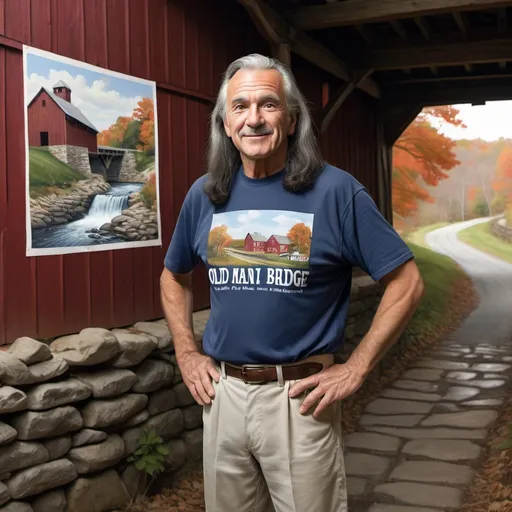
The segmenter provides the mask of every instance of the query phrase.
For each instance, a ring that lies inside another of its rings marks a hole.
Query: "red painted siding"
[[[45,338],[74,332],[88,326],[116,327],[161,317],[159,281],[163,260],[184,197],[192,182],[203,174],[211,100],[215,96],[222,73],[233,59],[251,52],[268,53],[268,45],[260,36],[242,6],[234,0],[207,2],[179,0],[0,0],[0,34],[10,39],[11,46],[0,46],[0,217],[0,345],[23,335]],[[157,85],[161,208],[163,247],[32,258],[25,258],[25,166],[22,57],[20,43],[29,45],[106,68],[156,81]],[[349,98],[321,141],[326,159],[352,173],[374,193],[376,189],[375,108],[372,100],[358,92]],[[322,92],[330,78],[313,66],[294,57],[293,63],[300,85],[317,114],[322,105]],[[209,306],[207,273],[201,268],[193,277],[196,310]]]
[[[0,34],[11,39],[13,48],[0,46],[0,196],[0,344],[13,341],[20,336],[49,337],[78,331],[87,326],[115,327],[161,316],[159,282],[164,256],[185,194],[192,182],[204,173],[204,154],[208,131],[208,118],[222,72],[233,58],[254,51],[266,53],[268,49],[242,7],[234,1],[196,3],[183,0],[71,0],[64,2],[53,0],[0,0]],[[19,42],[113,70],[157,81],[161,208],[163,247],[32,258],[25,258],[25,179],[22,54],[17,47]],[[193,278],[196,310],[209,306],[208,282],[203,268]]]
[[[66,138],[65,115],[63,112],[44,90],[34,100],[28,108],[29,146],[41,146],[41,132],[48,132],[48,145],[59,145],[66,144]],[[45,106],[42,105],[45,101]]]
[[[66,124],[66,144],[76,146],[88,148],[89,152],[97,153],[97,134],[89,131],[76,121],[67,119]]]

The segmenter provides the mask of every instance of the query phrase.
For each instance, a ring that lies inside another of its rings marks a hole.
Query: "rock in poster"
[[[27,256],[37,256],[152,246],[161,246],[161,230],[159,207],[159,183],[156,87],[155,82],[111,71],[24,45],[25,139],[26,143],[27,245]]]

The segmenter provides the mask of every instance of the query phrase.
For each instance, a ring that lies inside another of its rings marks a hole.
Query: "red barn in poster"
[[[71,103],[71,89],[63,81],[59,81],[53,88],[53,93],[42,87],[34,97],[28,106],[28,128],[29,146],[38,147],[63,145],[85,147],[92,153],[97,153],[97,137],[98,131],[94,126],[76,106]]]
[[[248,233],[245,238],[244,247],[244,251],[259,252],[265,252],[266,248],[266,238],[258,233]]]
[[[292,244],[288,237],[280,235],[273,235],[267,240],[266,247],[266,252],[269,253],[284,254],[290,252],[290,248]]]

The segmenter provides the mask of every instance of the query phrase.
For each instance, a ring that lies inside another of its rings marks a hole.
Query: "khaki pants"
[[[207,512],[308,512],[347,512],[346,481],[341,438],[341,405],[338,401],[330,405],[318,419],[313,418],[311,411],[305,415],[299,414],[299,408],[306,395],[290,398],[287,393],[295,381],[275,382],[263,384],[248,384],[224,374],[219,383],[213,382],[216,395],[212,403],[203,408],[204,433],[203,452],[205,500]]]

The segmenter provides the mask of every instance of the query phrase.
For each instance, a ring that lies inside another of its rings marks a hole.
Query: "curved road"
[[[510,343],[512,339],[512,264],[503,261],[493,256],[480,251],[458,240],[457,232],[465,228],[489,220],[488,217],[450,225],[433,231],[427,234],[425,238],[427,244],[436,252],[447,255],[457,262],[472,279],[480,297],[480,303],[477,309],[470,315],[459,329],[451,335],[450,339],[456,338],[460,344],[503,343]]]

